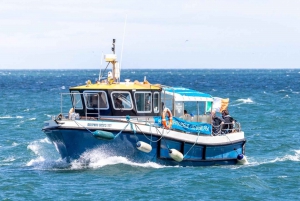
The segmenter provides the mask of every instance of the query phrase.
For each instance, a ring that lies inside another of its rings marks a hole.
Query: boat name
[[[88,123],[87,126],[96,127],[112,127],[112,124],[102,124],[92,123]]]
[[[210,131],[210,129],[208,125],[209,124],[201,124],[203,125],[199,124],[199,125],[194,124],[190,124],[186,122],[175,121],[174,120],[173,125],[176,125],[180,127],[184,127],[182,128],[198,131]]]

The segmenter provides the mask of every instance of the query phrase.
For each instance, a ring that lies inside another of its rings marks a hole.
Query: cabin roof
[[[166,94],[173,96],[174,96],[175,101],[208,101],[212,102],[213,101],[213,97],[211,95],[194,90],[182,87],[164,87],[163,90]]]
[[[135,81],[133,82],[124,82],[108,84],[106,83],[99,83],[83,85],[74,87],[70,87],[71,90],[113,90],[135,90],[133,89],[142,90],[161,90],[161,86],[157,84],[152,84]]]

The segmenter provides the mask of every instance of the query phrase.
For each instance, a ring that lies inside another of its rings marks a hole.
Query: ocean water
[[[246,153],[249,164],[241,166],[183,167],[169,167],[150,162],[142,164],[135,163],[124,157],[112,156],[104,150],[89,150],[82,157],[91,161],[87,164],[76,161],[69,164],[61,160],[55,148],[49,141],[41,130],[43,122],[60,113],[60,93],[68,92],[69,87],[84,83],[88,80],[96,81],[99,70],[0,70],[0,189],[0,200],[180,200],[299,200],[300,194],[300,114],[300,69],[278,70],[197,70],[185,69],[183,70],[122,70],[121,80],[128,78],[132,80],[143,80],[145,75],[150,83],[162,83],[166,85],[187,87],[208,93],[214,96],[225,98],[230,98],[229,110],[232,116],[240,122],[247,138]]]

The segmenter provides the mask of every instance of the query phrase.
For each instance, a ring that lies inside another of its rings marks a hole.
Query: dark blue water
[[[208,93],[214,96],[230,99],[229,109],[232,116],[240,122],[247,138],[246,153],[249,161],[249,165],[239,166],[186,167],[166,167],[154,163],[138,164],[122,157],[112,156],[104,150],[92,150],[85,153],[83,157],[90,160],[89,164],[75,162],[68,164],[61,160],[53,145],[49,142],[41,130],[43,122],[60,113],[60,93],[67,92],[69,87],[84,83],[89,79],[93,81],[98,78],[99,70],[0,70],[0,184],[0,200],[180,200],[298,200],[300,195],[300,138],[299,119],[300,103],[300,69],[290,70],[188,70],[123,70],[120,79],[143,80],[145,75],[150,83],[162,83],[166,85],[187,87]]]

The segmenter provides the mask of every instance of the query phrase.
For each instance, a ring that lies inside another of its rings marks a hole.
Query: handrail
[[[76,104],[75,106],[72,98],[72,95],[75,94],[80,94],[80,96],[86,94],[90,94],[88,93],[81,93],[77,92],[73,93],[75,92],[71,93],[61,93],[61,112],[59,113],[63,114],[63,117],[65,117],[66,112],[63,112],[63,99],[64,95],[70,95],[72,107],[76,110]],[[83,103],[82,101],[82,106],[85,106],[81,109],[85,108],[85,119],[89,119],[88,114],[98,114],[96,115],[98,116],[93,118],[100,119],[101,115],[100,114],[100,110],[102,109],[98,108],[95,108],[96,111],[98,111],[93,113],[89,112],[88,113],[87,105],[86,107],[85,98]],[[96,94],[97,96],[98,107],[100,106],[100,99],[99,94]],[[66,114],[70,115],[69,113]]]
[[[241,130],[241,124],[239,122],[235,122],[233,123],[224,123],[217,126],[212,125],[212,127],[216,129],[219,132],[213,132],[214,129],[212,129],[212,134],[215,135],[219,135],[231,133],[238,132],[242,131]],[[232,125],[232,127],[230,130],[230,125]],[[227,124],[227,128],[223,128],[226,126]]]

